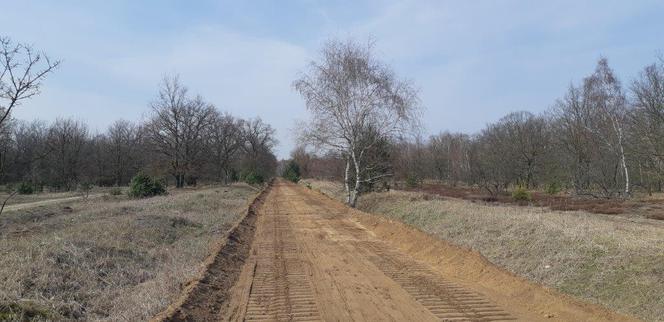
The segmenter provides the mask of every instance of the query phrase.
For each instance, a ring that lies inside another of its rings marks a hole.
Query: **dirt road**
[[[631,319],[590,304],[582,303],[530,283],[492,265],[475,253],[446,245],[404,225],[390,222],[376,216],[358,212],[315,192],[294,184],[277,181],[263,198],[256,212],[253,243],[233,286],[229,291],[223,284],[217,286],[205,284],[206,293],[195,295],[188,306],[166,320],[198,320],[217,319],[235,321],[448,321],[454,320],[489,321],[519,320],[528,321],[548,320],[571,321],[622,321]],[[232,252],[233,259],[242,257]],[[201,301],[206,301],[206,305],[196,305]],[[214,296],[221,297],[211,302]]]
[[[86,197],[82,196],[72,196],[74,197],[57,198],[38,201],[8,205],[4,207],[4,211],[11,211],[34,207],[47,205],[60,203],[69,201],[73,201],[86,198]],[[87,198],[92,199],[100,197],[105,194],[91,194]]]

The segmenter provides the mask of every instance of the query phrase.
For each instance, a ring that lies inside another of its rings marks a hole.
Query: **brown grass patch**
[[[165,308],[179,293],[185,282],[198,273],[200,263],[209,253],[211,245],[222,236],[245,210],[247,201],[256,192],[246,187],[235,186],[213,189],[179,191],[167,196],[135,200],[120,196],[74,201],[6,212],[0,219],[0,254],[4,255],[0,271],[0,319],[21,320],[34,315],[36,319],[61,320],[146,320]]]
[[[494,196],[489,195],[479,189],[459,186],[453,187],[440,184],[433,184],[429,183],[416,188],[405,188],[405,191],[418,192],[423,192],[446,197],[457,198],[473,201],[494,202],[513,205],[547,207],[553,210],[568,211],[585,211],[597,214],[607,214],[612,215],[625,214],[638,212],[648,216],[653,212],[652,206],[664,206],[664,200],[660,199],[653,199],[635,198],[627,200],[623,199],[609,199],[579,196],[575,196],[562,194],[556,195],[551,195],[540,192],[532,192],[532,201],[515,201],[509,194],[505,193]],[[660,218],[656,213],[652,219]]]

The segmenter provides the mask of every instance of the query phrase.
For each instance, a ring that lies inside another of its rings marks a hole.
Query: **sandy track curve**
[[[598,306],[580,301],[527,281],[491,264],[478,253],[449,244],[403,224],[352,209],[323,195],[285,181],[277,180],[257,197],[248,210],[247,214],[229,233],[228,237],[207,260],[201,277],[190,284],[178,301],[156,317],[155,321],[463,321],[635,321],[629,317],[623,316]]]

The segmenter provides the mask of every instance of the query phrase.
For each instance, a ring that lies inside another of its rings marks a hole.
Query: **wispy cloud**
[[[474,131],[514,109],[543,110],[562,94],[569,83],[590,72],[597,58],[603,54],[624,79],[632,77],[662,49],[660,31],[664,29],[664,4],[657,1],[561,1],[549,2],[515,1],[384,1],[380,0],[323,2],[307,0],[279,2],[265,0],[248,2],[204,1],[195,3],[151,1],[82,2],[65,0],[56,2],[37,1],[4,3],[0,31],[16,39],[32,43],[64,61],[63,67],[48,79],[42,95],[18,109],[16,116],[23,118],[75,117],[87,121],[95,128],[103,129],[116,118],[137,119],[146,113],[148,102],[154,97],[159,79],[166,73],[180,73],[184,82],[223,110],[244,117],[260,116],[277,128],[280,140],[279,155],[285,158],[293,145],[290,129],[295,118],[304,119],[304,102],[291,90],[291,82],[310,59],[317,57],[317,48],[329,37],[373,37],[377,44],[377,53],[401,75],[415,81],[426,109],[424,120],[429,133],[445,129]]]

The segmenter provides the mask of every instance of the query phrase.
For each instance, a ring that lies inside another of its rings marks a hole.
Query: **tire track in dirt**
[[[382,244],[375,242],[361,242],[358,248],[365,250],[365,255],[372,262],[384,273],[395,281],[432,313],[441,320],[498,321],[516,320],[506,312],[477,293],[469,291],[456,284],[439,277],[433,272],[420,263],[412,261],[408,262],[397,253],[388,249]]]
[[[300,321],[319,321],[320,318],[311,285],[298,254],[300,253],[298,246],[294,241],[295,237],[288,216],[279,211],[279,203],[273,202],[267,205],[272,208],[263,214],[257,234],[263,238],[254,247],[256,254],[256,265],[244,319],[248,321],[277,320]]]
[[[516,320],[512,316],[479,294],[468,290],[439,276],[425,265],[405,255],[393,250],[386,244],[378,240],[368,240],[367,231],[353,223],[337,220],[333,228],[345,236],[360,254],[376,266],[380,271],[398,284],[418,302],[439,319],[445,321],[503,321]],[[311,199],[307,201],[323,219],[332,220],[344,214],[328,207],[319,200]]]

